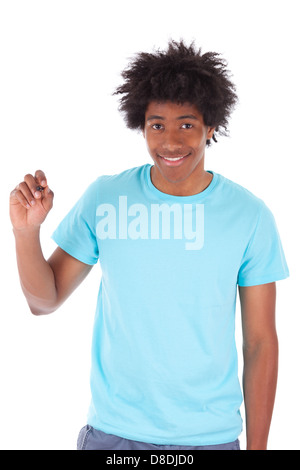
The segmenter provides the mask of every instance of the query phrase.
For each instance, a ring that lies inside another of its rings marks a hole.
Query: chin
[[[159,158],[153,159],[155,164],[155,165],[161,174],[167,180],[171,182],[178,182],[186,180],[198,167],[202,159],[196,162],[194,160],[190,155],[181,165],[175,166],[169,166],[165,164]]]

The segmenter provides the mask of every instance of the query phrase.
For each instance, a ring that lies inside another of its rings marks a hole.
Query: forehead
[[[188,103],[179,104],[172,102],[168,101],[164,102],[151,101],[148,106],[146,110],[146,117],[151,116],[159,116],[166,119],[177,119],[181,117],[188,116],[194,116],[201,121],[203,120],[202,115],[196,106],[192,104]]]

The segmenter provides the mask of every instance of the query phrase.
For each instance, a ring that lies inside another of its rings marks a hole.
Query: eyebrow
[[[176,119],[179,120],[187,119],[198,120],[198,119],[195,115],[191,114],[187,115],[185,115],[177,117]],[[150,115],[147,119],[147,121],[154,120],[165,120],[165,118],[161,116],[157,115]]]
[[[195,115],[191,114],[187,115],[184,115],[177,118],[177,120],[187,119],[198,120],[198,119]]]
[[[156,119],[160,120],[162,120],[166,119],[162,117],[157,115],[150,115],[147,119],[147,121],[154,120],[158,120]]]

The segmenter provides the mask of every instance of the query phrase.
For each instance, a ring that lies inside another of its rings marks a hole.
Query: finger
[[[28,209],[31,207],[27,199],[21,191],[16,188],[11,194],[12,200],[13,198],[15,199],[24,207],[27,209]]]
[[[24,178],[24,182],[26,183],[32,194],[32,195],[35,199],[39,199],[41,196],[41,194],[39,190],[38,189],[38,184],[34,176],[30,174],[26,174]]]
[[[44,189],[47,185],[47,180],[45,174],[42,170],[37,170],[35,173],[35,178],[38,185],[44,187]]]
[[[25,181],[24,181],[17,186],[16,191],[17,189],[16,196],[19,201],[20,202],[24,200],[25,199],[29,205],[30,204],[32,207],[35,203],[35,200],[31,190],[30,188]],[[20,195],[20,194],[22,194],[22,198]],[[19,195],[19,199],[18,198]]]
[[[42,200],[42,203],[44,207],[47,212],[52,208],[53,204],[54,194],[52,190],[47,186],[43,192],[44,194],[44,196]]]

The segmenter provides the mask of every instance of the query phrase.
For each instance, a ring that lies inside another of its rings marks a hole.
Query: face
[[[160,187],[164,186],[170,190],[175,187],[179,188],[179,186],[192,189],[193,185],[197,184],[205,174],[204,167],[204,158],[206,141],[212,137],[214,129],[205,125],[202,117],[195,105],[185,104],[179,105],[172,102],[151,102],[146,110],[145,119],[144,135],[148,150],[154,162],[152,178],[154,184],[154,179],[159,183]]]

